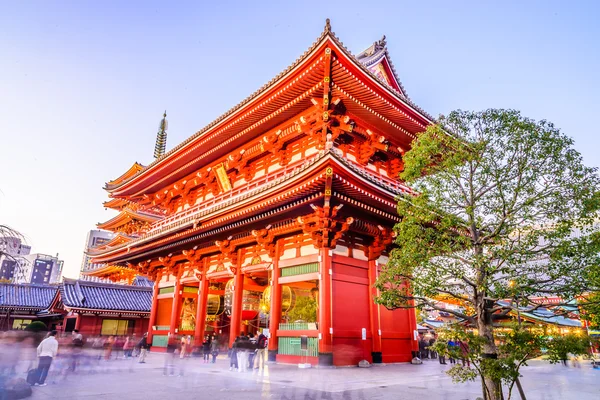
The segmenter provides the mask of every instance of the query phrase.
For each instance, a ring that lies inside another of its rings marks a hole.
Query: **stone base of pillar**
[[[333,353],[319,353],[318,356],[318,365],[321,366],[333,366]]]
[[[278,354],[278,350],[268,350],[268,361],[271,362],[276,362],[276,355]]]
[[[382,352],[372,352],[372,362],[375,363],[382,363]]]

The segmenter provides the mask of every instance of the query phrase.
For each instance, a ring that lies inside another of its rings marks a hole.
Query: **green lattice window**
[[[186,293],[190,293],[197,294],[198,292],[198,288],[196,287],[185,286],[183,289],[183,292]]]
[[[168,336],[166,335],[153,335],[152,340],[152,346],[157,347],[167,347],[168,343]]]
[[[301,356],[305,355],[314,357],[318,356],[318,339],[311,337],[307,338],[308,342],[307,350],[301,350],[301,337],[278,337],[278,354],[287,355],[294,355]]]
[[[171,286],[169,287],[160,288],[159,290],[159,294],[163,294],[174,293],[175,288],[173,287],[175,286]]]
[[[319,272],[319,262],[313,262],[315,263],[310,263],[282,268],[281,271],[281,276],[284,277],[299,275],[304,274],[315,273]]]

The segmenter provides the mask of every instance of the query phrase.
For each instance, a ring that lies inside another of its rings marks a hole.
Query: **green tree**
[[[381,293],[377,301],[389,308],[412,307],[440,309],[436,299],[449,298],[462,303],[470,313],[444,309],[476,326],[478,355],[488,361],[501,358],[496,344],[493,319],[515,309],[516,304],[502,299],[518,297],[520,306],[534,312],[543,304],[528,304],[532,296],[561,296],[567,302],[589,290],[597,290],[599,235],[593,224],[600,204],[598,195],[599,181],[595,169],[584,166],[580,154],[573,149],[573,141],[547,121],[536,122],[523,117],[517,111],[493,109],[481,112],[453,112],[438,124],[431,126],[413,142],[411,150],[404,155],[404,169],[400,177],[413,187],[418,195],[400,197],[397,210],[402,219],[395,227],[397,245],[376,284]],[[487,366],[481,369],[484,397],[493,400],[501,398],[499,378]]]
[[[316,300],[311,297],[305,296],[300,296],[296,298],[296,302],[294,308],[288,312],[288,319],[293,322],[294,321],[301,320],[305,322],[316,322],[317,318],[317,304]]]
[[[34,321],[27,325],[25,329],[27,331],[34,332],[47,331],[48,329],[45,323],[41,321]]]

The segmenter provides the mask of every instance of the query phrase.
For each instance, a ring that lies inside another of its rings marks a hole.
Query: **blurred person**
[[[143,337],[142,338],[136,347],[139,349],[139,354],[138,363],[145,363],[147,352],[149,346],[147,340],[148,333],[144,333]]]
[[[238,335],[234,341],[230,350],[229,349],[230,362],[230,366],[229,371],[233,370],[235,366],[236,371],[238,368],[238,362],[237,353],[238,345],[240,341],[240,337]]]
[[[210,348],[211,344],[209,336],[206,336],[205,339],[202,344],[203,360],[204,363],[208,363],[210,358]]]
[[[115,340],[114,336],[109,336],[104,345],[104,359],[107,361],[111,359],[113,347]]]
[[[179,344],[179,358],[182,359],[186,356],[186,353],[188,350],[187,340],[185,336],[182,336],[182,337]]]
[[[39,360],[38,365],[38,369],[39,377],[37,385],[42,386],[46,386],[45,380],[46,380],[49,370],[53,360],[57,356],[58,348],[58,342],[55,337],[58,331],[54,330],[50,332],[48,337],[43,340],[37,348],[37,355]]]
[[[462,357],[461,358],[463,367],[464,366],[466,365],[469,369],[470,367],[469,351],[469,347],[468,344],[464,341],[460,341],[459,339],[458,344],[458,346],[461,352]]]
[[[133,342],[129,336],[127,336],[123,344],[123,349],[124,359],[125,357],[127,359],[132,357]]]
[[[255,359],[255,364],[254,368],[259,369],[264,369],[265,364],[268,358],[268,339],[263,331],[258,337],[257,342],[257,349]]]
[[[71,365],[70,367],[71,371],[75,372],[79,363],[84,344],[83,335],[77,330],[73,330],[72,334],[71,353]]]
[[[246,372],[248,368],[248,355],[251,349],[252,345],[249,340],[245,335],[242,335],[238,344],[237,350],[238,372]]]
[[[258,340],[258,336],[256,333],[250,335],[249,340],[254,350],[249,351],[248,356],[248,368],[253,370],[254,366],[254,361],[258,350],[257,346]]]
[[[214,336],[213,336],[211,341],[210,346],[212,358],[212,362],[213,364],[216,363],[216,359],[219,353],[218,341],[216,337]]]

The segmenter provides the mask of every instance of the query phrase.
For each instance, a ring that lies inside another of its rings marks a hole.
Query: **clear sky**
[[[600,2],[594,1],[349,1],[194,1],[190,2],[142,1],[2,1],[0,20],[0,221],[24,232],[35,252],[58,254],[65,260],[64,276],[77,277],[87,231],[116,214],[101,207],[107,197],[101,186],[125,171],[135,160],[145,164],[151,162],[157,128],[164,109],[169,113],[168,150],[252,93],[299,57],[321,33],[327,16],[331,19],[334,32],[355,55],[386,34],[392,60],[410,98],[434,116],[456,109],[514,108],[534,119],[549,119],[574,139],[588,166],[600,166],[598,126],[594,121],[600,109]]]

